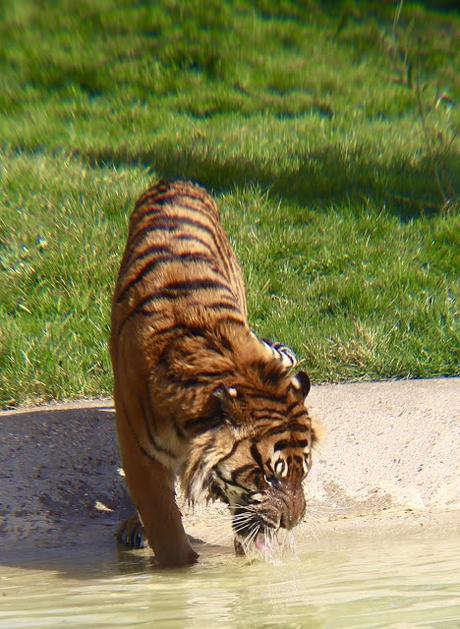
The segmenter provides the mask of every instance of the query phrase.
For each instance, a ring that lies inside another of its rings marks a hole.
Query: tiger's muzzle
[[[242,505],[233,510],[233,526],[235,534],[235,547],[238,554],[243,554],[243,548],[248,546],[250,541],[259,549],[265,546],[264,540],[273,540],[277,531],[281,528],[291,530],[300,522],[305,512],[306,504],[302,486],[298,488],[284,487],[271,487],[264,492],[262,500],[255,502],[248,501],[247,506]]]
[[[301,521],[306,509],[306,504],[303,489],[300,485],[300,488],[270,489],[268,493],[270,497],[269,502],[279,513],[279,528],[290,530],[296,526]]]

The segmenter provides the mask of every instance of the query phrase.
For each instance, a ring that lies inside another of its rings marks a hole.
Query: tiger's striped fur
[[[113,297],[110,347],[114,376],[114,392],[119,442],[128,487],[143,524],[145,535],[161,565],[180,565],[194,562],[197,556],[186,537],[174,498],[174,480],[179,476],[185,494],[191,502],[208,495],[228,502],[233,519],[237,549],[252,541],[260,548],[268,534],[280,527],[291,528],[304,516],[305,504],[302,483],[311,466],[311,446],[314,434],[304,402],[310,386],[307,375],[301,372],[294,376],[288,371],[297,361],[291,349],[259,339],[248,328],[245,292],[241,271],[220,222],[216,204],[203,189],[193,184],[160,182],[140,197],[130,218],[128,239]],[[132,522],[119,535],[134,545]]]

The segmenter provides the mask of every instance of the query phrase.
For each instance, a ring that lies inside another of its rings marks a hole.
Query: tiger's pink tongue
[[[265,537],[266,536],[262,533],[258,533],[255,539],[255,546],[258,551],[264,551],[267,549],[267,545]]]

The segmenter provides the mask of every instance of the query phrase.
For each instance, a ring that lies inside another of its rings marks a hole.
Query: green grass
[[[111,293],[125,239],[127,219],[134,202],[146,186],[160,176],[198,180],[216,196],[247,281],[251,324],[262,335],[285,341],[298,352],[314,382],[449,375],[459,374],[460,222],[458,208],[460,149],[456,134],[460,124],[460,16],[454,12],[441,13],[411,4],[404,5],[395,29],[392,3],[274,2],[181,2],[87,1],[4,0],[0,9],[0,390],[0,405],[7,406],[46,400],[111,394],[111,375],[107,347]]]

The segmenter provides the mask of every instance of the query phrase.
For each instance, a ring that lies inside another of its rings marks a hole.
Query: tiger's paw
[[[130,518],[121,522],[116,532],[116,536],[117,542],[126,548],[131,549],[140,549],[148,547],[148,542],[144,532],[143,526],[136,514]]]

